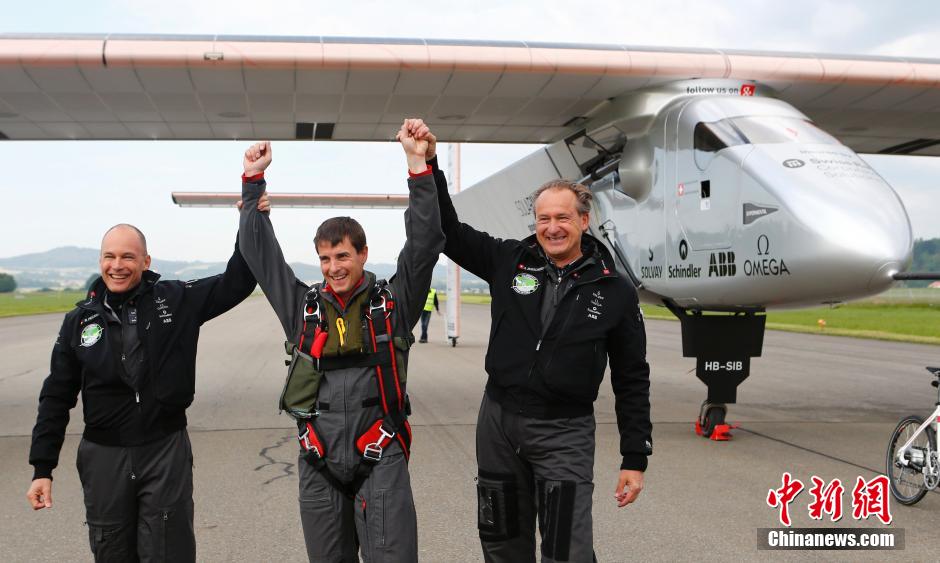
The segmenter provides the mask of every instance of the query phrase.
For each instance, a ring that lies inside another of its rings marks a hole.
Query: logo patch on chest
[[[103,329],[101,325],[94,323],[83,327],[81,334],[81,347],[90,347],[99,341],[103,333]]]
[[[603,313],[602,308],[604,304],[603,302],[605,298],[599,290],[592,293],[587,310],[587,317],[594,320],[598,320]]]
[[[166,298],[155,298],[156,309],[158,314],[158,318],[162,323],[167,324],[172,323],[173,317],[172,313],[169,309],[166,303]]]
[[[540,285],[539,280],[531,274],[525,273],[519,273],[512,279],[512,290],[521,295],[529,295],[536,291]]]

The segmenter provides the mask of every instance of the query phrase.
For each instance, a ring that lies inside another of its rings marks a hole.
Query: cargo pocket
[[[309,510],[324,509],[332,506],[331,491],[328,485],[326,489],[311,491],[303,491],[300,496],[299,501],[301,505],[301,510],[305,509]]]
[[[157,545],[161,561],[186,562],[195,561],[195,541],[193,525],[193,500],[185,499],[175,505],[164,510],[159,516]]]
[[[502,474],[486,472],[481,470],[477,481],[478,503],[478,528],[481,541],[499,541],[511,539],[517,537],[519,533],[518,510],[518,495],[515,477],[511,474]]]
[[[318,470],[312,467],[306,460],[303,454],[299,454],[297,463],[299,468],[298,491],[298,499],[300,503],[302,512],[306,510],[326,509],[332,506],[332,495],[335,489]]]
[[[121,525],[99,525],[87,523],[90,547],[96,561],[123,561],[136,559],[136,553],[129,552],[131,547],[122,533]]]
[[[318,396],[318,391],[323,374],[317,368],[315,359],[293,347],[289,370],[279,402],[280,411],[286,411],[295,418],[310,418],[315,410],[315,403]]]
[[[371,546],[376,549],[383,549],[386,545],[387,498],[389,492],[385,490],[376,490],[372,496],[371,500],[366,506],[364,510],[364,514],[367,524]]]
[[[542,533],[541,551],[544,557],[557,561],[568,561],[571,541],[576,485],[575,481],[537,481],[538,514],[539,528]]]

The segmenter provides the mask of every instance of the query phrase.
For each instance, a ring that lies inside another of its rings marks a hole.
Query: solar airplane
[[[543,182],[561,177],[589,184],[595,196],[590,232],[610,247],[620,272],[634,283],[644,301],[668,307],[682,322],[683,355],[697,358],[696,373],[709,390],[696,422],[700,435],[728,439],[727,404],[736,402],[736,387],[749,375],[750,359],[761,355],[766,309],[835,303],[879,293],[897,280],[928,277],[909,272],[913,242],[909,219],[899,196],[857,153],[940,156],[940,60],[600,45],[317,37],[0,35],[0,139],[259,139],[311,141],[389,141],[404,117],[423,117],[442,142],[539,143],[544,147],[454,197],[461,220],[497,236],[522,238],[534,231],[531,192]],[[403,207],[402,195],[273,194],[273,205],[369,207]],[[179,205],[231,205],[239,194],[175,193]]]

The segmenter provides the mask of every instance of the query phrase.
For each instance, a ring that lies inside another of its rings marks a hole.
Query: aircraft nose
[[[775,176],[771,189],[807,233],[806,242],[813,241],[812,248],[805,248],[801,251],[809,255],[817,271],[825,274],[827,281],[836,286],[867,288],[867,294],[880,292],[890,287],[894,281],[892,275],[907,268],[911,262],[912,236],[909,218],[901,200],[890,186],[856,154],[846,147],[838,147],[838,153],[831,147],[819,151],[820,157],[805,149],[801,159],[802,165],[794,169],[779,166],[779,155],[772,159],[781,173]]]
[[[816,189],[811,195],[803,196],[808,200],[794,205],[803,209],[796,214],[821,242],[818,248],[823,262],[840,266],[845,274],[856,276],[855,284],[867,279],[867,290],[874,294],[892,286],[894,273],[901,271],[910,263],[912,244],[911,228],[906,211],[893,190],[882,180],[862,179],[857,178],[850,185],[840,184],[833,189]]]

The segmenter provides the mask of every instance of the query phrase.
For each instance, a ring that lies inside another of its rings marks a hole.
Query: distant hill
[[[94,266],[98,260],[99,251],[96,249],[71,246],[64,246],[43,252],[27,254],[6,258],[0,258],[0,268],[21,270],[28,269],[67,268],[86,268],[90,265]]]
[[[0,271],[12,274],[16,278],[18,289],[36,289],[46,287],[55,289],[74,288],[83,288],[86,281],[91,275],[98,272],[97,266],[99,251],[95,249],[70,246],[65,246],[38,253],[34,253],[0,259]],[[215,275],[224,271],[226,262],[174,261],[154,257],[150,268],[168,279],[192,279]],[[295,261],[291,266],[299,279],[309,282],[323,279],[319,266]],[[389,278],[394,272],[397,266],[387,263],[369,263],[368,268],[381,278]],[[432,285],[442,289],[446,284],[446,268],[439,265],[434,269]],[[466,287],[485,287],[486,284],[471,274],[463,271],[462,282]]]

